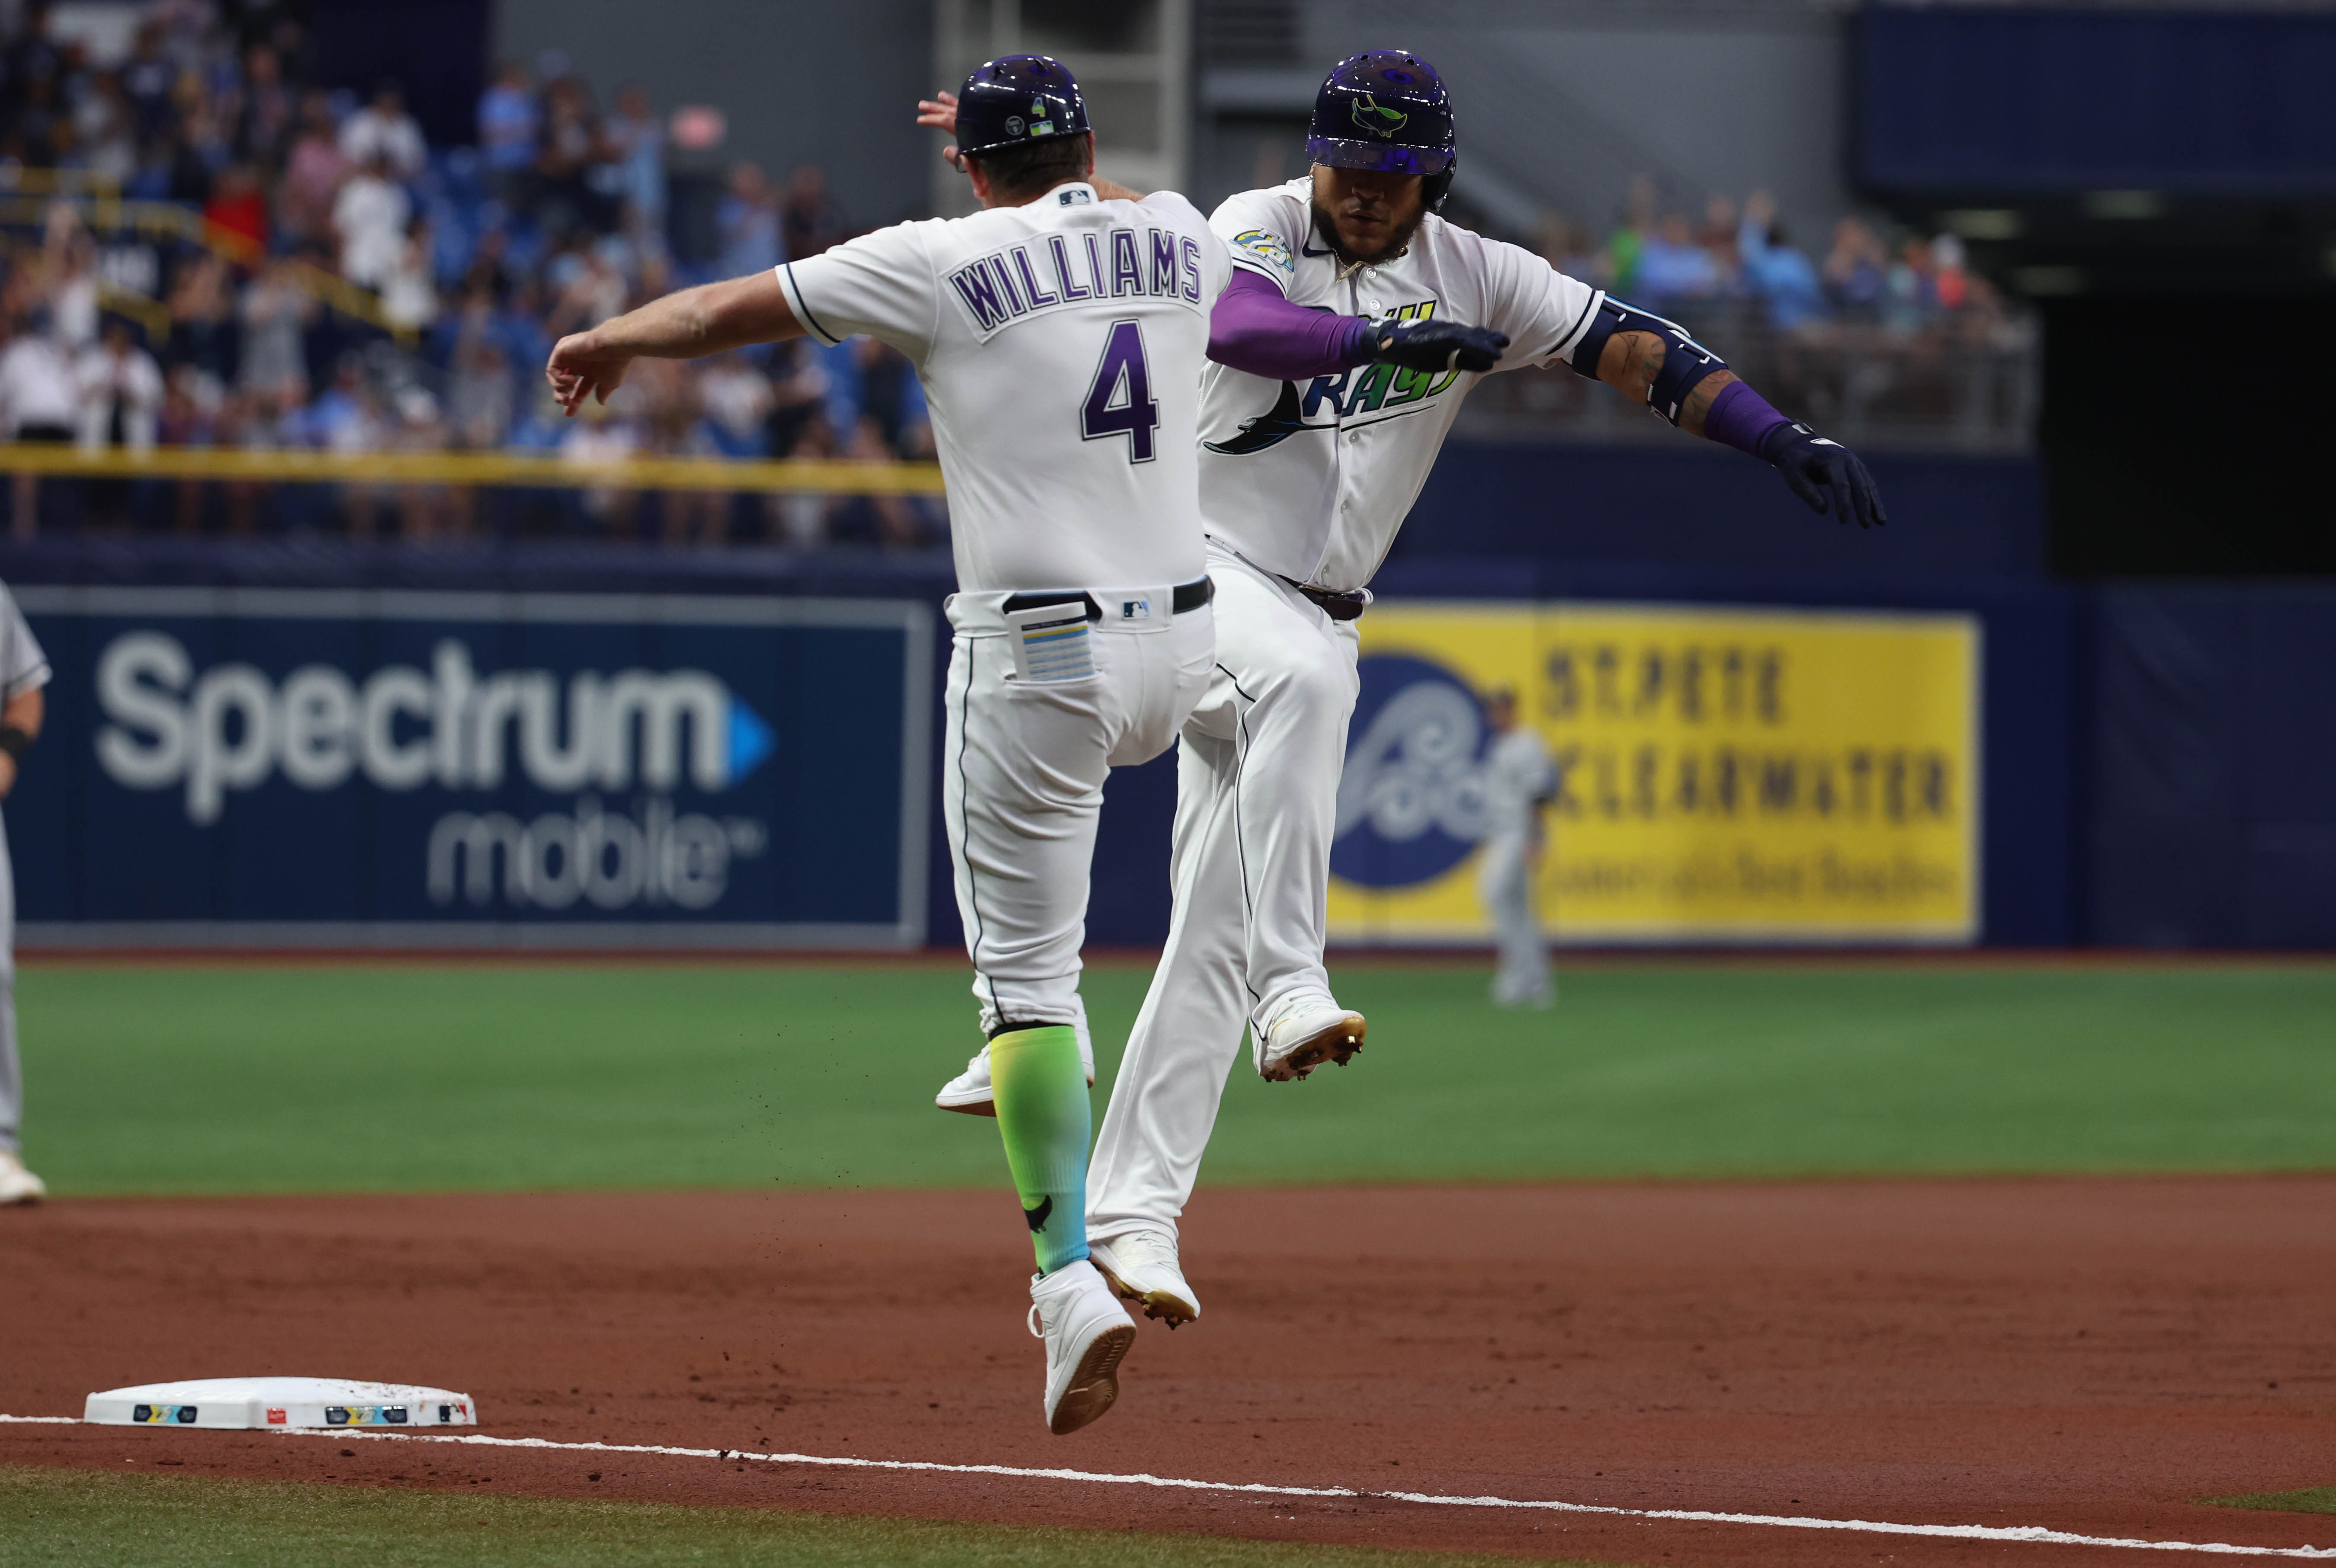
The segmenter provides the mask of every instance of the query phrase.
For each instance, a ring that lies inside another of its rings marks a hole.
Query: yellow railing
[[[735,462],[691,458],[633,459],[616,462],[582,462],[561,456],[501,453],[341,453],[325,452],[161,447],[148,453],[0,443],[0,472],[97,478],[161,478],[281,482],[376,482],[550,488],[614,488],[667,491],[942,495],[941,470],[933,463],[871,464],[836,461]]]

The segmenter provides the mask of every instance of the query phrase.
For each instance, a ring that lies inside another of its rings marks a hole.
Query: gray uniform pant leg
[[[0,823],[0,1150],[18,1150],[22,1109],[22,1079],[17,1050],[14,994],[14,904],[13,867],[7,851],[4,822]]]

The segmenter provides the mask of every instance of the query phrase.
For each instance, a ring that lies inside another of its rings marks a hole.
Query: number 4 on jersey
[[[1155,457],[1154,432],[1161,422],[1158,403],[1152,397],[1146,357],[1139,324],[1134,319],[1113,322],[1096,374],[1082,411],[1082,439],[1094,440],[1125,433],[1130,438],[1129,462],[1148,463]]]

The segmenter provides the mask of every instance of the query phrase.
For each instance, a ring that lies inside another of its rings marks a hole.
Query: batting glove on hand
[[[1836,442],[1816,435],[1807,425],[1796,423],[1781,426],[1767,439],[1763,455],[1779,471],[1790,489],[1821,516],[1829,513],[1844,523],[1854,519],[1862,529],[1887,524],[1887,516],[1870,472],[1855,454]]]
[[[1490,371],[1511,342],[1507,336],[1497,331],[1432,320],[1384,325],[1376,328],[1369,358],[1372,363],[1390,363],[1414,371],[1438,372],[1455,369],[1476,373]]]

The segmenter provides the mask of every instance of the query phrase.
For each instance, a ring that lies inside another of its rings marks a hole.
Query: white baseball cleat
[[[1367,1028],[1365,1017],[1326,999],[1319,1004],[1287,1011],[1255,1039],[1255,1062],[1263,1079],[1276,1082],[1303,1079],[1317,1066],[1329,1060],[1343,1066],[1362,1047]]]
[[[1106,1414],[1118,1397],[1117,1368],[1134,1340],[1136,1329],[1097,1269],[1083,1259],[1032,1281],[1031,1333],[1045,1341],[1047,1363],[1044,1411],[1050,1434],[1066,1436]]]
[[[17,1154],[10,1150],[0,1150],[0,1206],[37,1203],[46,1197],[47,1190],[42,1179],[27,1169]]]
[[[1107,1240],[1090,1241],[1090,1260],[1121,1298],[1142,1306],[1147,1318],[1163,1320],[1172,1329],[1200,1316],[1197,1297],[1182,1273],[1176,1236],[1162,1230],[1144,1229]]]
[[[973,1056],[965,1070],[944,1086],[934,1099],[937,1107],[946,1110],[992,1117],[996,1115],[988,1044]],[[1095,1080],[1092,1045],[1084,1028],[1078,1031],[1082,1059],[1088,1086],[1092,1088]]]

